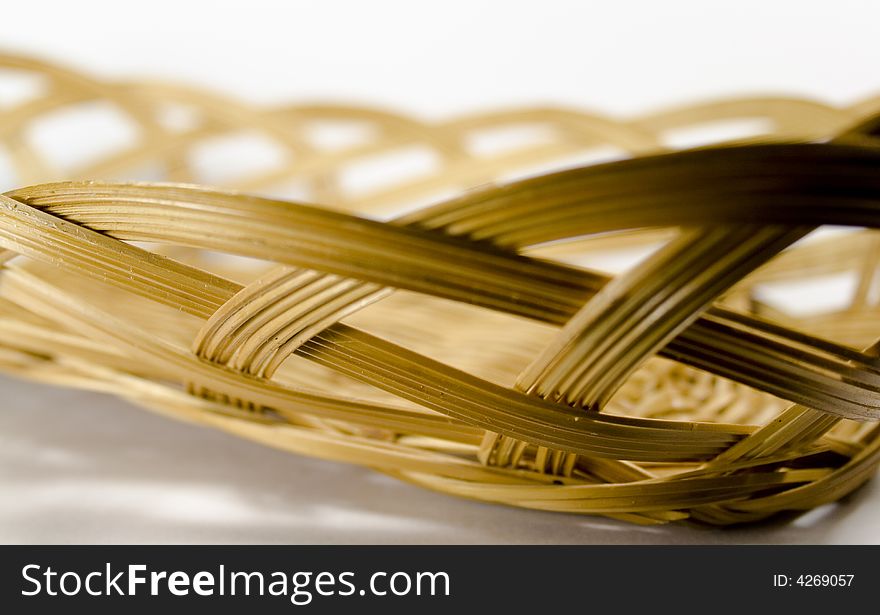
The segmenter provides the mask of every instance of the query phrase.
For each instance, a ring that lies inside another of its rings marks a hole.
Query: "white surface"
[[[420,116],[442,117],[484,109],[550,104],[624,115],[641,113],[661,106],[723,96],[774,93],[800,95],[843,104],[880,92],[879,4],[871,1],[590,2],[335,2],[211,2],[155,1],[138,5],[108,1],[49,2],[31,0],[4,5],[4,33],[0,45],[7,51],[33,54],[109,78],[153,77],[186,82],[264,103],[325,100],[384,106]],[[793,521],[722,531],[676,526],[644,529],[601,519],[524,511],[475,503],[419,490],[365,470],[291,456],[215,432],[172,422],[106,397],[1,379],[0,384],[0,542],[334,542],[719,543],[723,542],[880,543],[880,489],[875,481],[840,505],[828,507]]]
[[[410,486],[365,469],[290,455],[211,430],[173,421],[104,395],[62,389],[0,377],[0,543],[19,543],[557,543],[681,543],[880,543],[880,484],[875,480],[840,504],[824,507],[796,519],[723,530],[678,525],[644,528],[601,518],[522,510],[459,499]]]

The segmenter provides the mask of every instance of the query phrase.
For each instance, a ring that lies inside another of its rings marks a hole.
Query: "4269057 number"
[[[773,577],[773,587],[851,587],[854,581],[855,574],[801,574],[796,577],[783,574],[775,574]]]

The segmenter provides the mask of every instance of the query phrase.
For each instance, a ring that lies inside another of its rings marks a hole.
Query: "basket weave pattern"
[[[711,524],[741,523],[838,500],[871,478],[880,459],[880,384],[878,283],[880,200],[879,100],[841,108],[796,99],[744,99],[668,111],[626,122],[558,109],[513,110],[434,124],[384,112],[330,105],[263,109],[201,91],[155,83],[109,83],[28,59],[3,57],[0,66],[39,77],[43,90],[1,114],[2,145],[19,187],[0,196],[0,369],[31,378],[108,392],[174,417],[211,426],[296,453],[364,465],[417,485],[480,500],[545,510],[599,514],[648,525],[689,518]],[[58,111],[97,101],[108,104],[135,128],[133,144],[62,169],[29,136],[34,124]],[[192,154],[221,136],[247,131],[281,151],[280,162],[243,175],[207,178]],[[801,317],[762,300],[762,287],[851,273],[855,289],[843,307]],[[415,148],[430,157],[431,170],[365,192],[350,188],[351,168],[378,157]],[[673,151],[668,135],[694,126],[742,118],[761,119],[768,127],[762,135],[722,146]],[[496,152],[474,151],[474,136],[525,125],[542,127],[528,144]],[[652,248],[640,263],[616,276],[583,265],[592,254],[634,248]],[[321,144],[316,131],[333,123],[358,126],[360,139],[340,146]],[[609,148],[617,161],[551,170]],[[856,227],[852,232],[800,241],[822,225]],[[126,183],[148,166],[157,182]],[[285,189],[303,193],[297,200],[269,198]]]

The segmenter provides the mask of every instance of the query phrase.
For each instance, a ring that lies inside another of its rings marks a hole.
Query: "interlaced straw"
[[[712,524],[741,523],[834,501],[868,481],[880,461],[880,306],[880,182],[879,99],[842,109],[796,99],[746,99],[687,107],[627,121],[559,109],[526,109],[431,123],[385,112],[331,105],[264,109],[204,92],[165,84],[105,82],[33,60],[3,56],[0,67],[37,77],[42,90],[0,113],[0,142],[18,188],[0,195],[0,368],[30,378],[108,392],[177,418],[212,426],[292,452],[368,466],[411,483],[474,499],[545,510],[600,514],[648,525],[689,518]],[[33,126],[59,112],[94,102],[108,103],[136,130],[132,143],[75,167],[59,168],[33,138]],[[209,189],[193,154],[219,137],[245,132],[261,137],[282,153],[282,161]],[[845,306],[807,314],[765,301],[766,288],[846,274],[856,281]],[[346,183],[353,166],[412,148],[429,155],[433,170],[361,192]],[[669,144],[677,131],[741,119],[762,121],[761,133],[712,146],[678,151]],[[583,265],[594,255],[616,250],[653,249],[641,262],[616,276]],[[523,126],[541,129],[519,146],[486,153],[473,146],[477,136]],[[322,145],[315,132],[330,125],[356,126],[362,138],[340,146]],[[822,225],[849,226],[851,231],[802,239]],[[300,199],[273,199],[286,185],[303,193]],[[160,183],[130,183],[147,167]]]

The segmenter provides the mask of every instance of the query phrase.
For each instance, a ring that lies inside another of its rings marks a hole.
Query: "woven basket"
[[[527,109],[435,123],[360,108],[319,106],[261,109],[201,91],[155,83],[110,83],[24,58],[2,57],[0,67],[36,82],[35,91],[0,114],[1,141],[15,189],[0,197],[0,368],[25,377],[112,393],[170,416],[211,426],[291,452],[363,465],[418,485],[469,498],[543,510],[599,514],[648,525],[689,518],[711,524],[741,523],[835,501],[868,481],[880,460],[880,310],[877,299],[880,251],[880,122],[871,120],[880,99],[842,109],[795,99],[745,99],[677,109],[625,122],[561,109]],[[853,290],[832,308],[812,313],[766,299],[831,275],[853,280]],[[693,129],[749,120],[753,132],[719,146],[675,149]],[[100,133],[85,122],[112,116],[126,125],[128,141],[94,153]],[[52,122],[84,112],[72,142],[84,151],[63,161],[49,141],[65,134]],[[217,163],[229,138],[257,140],[272,151]],[[595,265],[597,258],[638,250],[645,258],[614,277]],[[804,238],[823,225],[848,226],[851,230]]]

